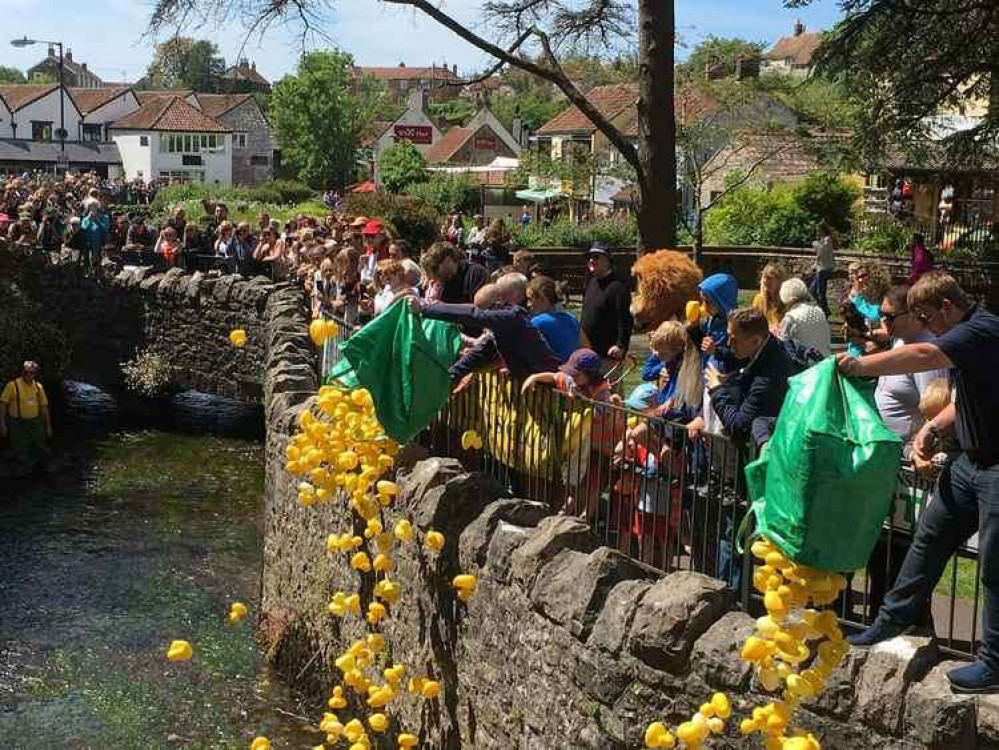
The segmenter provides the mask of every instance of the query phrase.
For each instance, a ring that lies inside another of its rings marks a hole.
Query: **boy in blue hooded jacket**
[[[738,283],[731,274],[717,273],[703,280],[699,286],[701,301],[707,312],[707,317],[702,317],[699,323],[693,324],[688,328],[688,334],[695,345],[699,346],[709,357],[704,365],[713,364],[720,372],[725,372],[734,358],[727,345],[727,316],[738,305]]]

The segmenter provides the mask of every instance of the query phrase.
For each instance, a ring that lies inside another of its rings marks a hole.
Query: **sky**
[[[142,76],[151,58],[154,41],[143,36],[149,18],[149,0],[0,0],[0,15],[4,20],[2,36],[61,40],[77,62],[85,62],[101,79],[134,81]],[[328,38],[312,40],[313,47],[335,45],[352,54],[359,65],[407,65],[457,64],[461,73],[485,69],[489,59],[450,32],[410,9],[388,6],[373,0],[341,0],[323,25]],[[816,0],[807,10],[786,10],[780,0],[677,0],[677,26],[683,47],[677,51],[679,56],[706,36],[735,36],[771,44],[780,36],[789,34],[795,20],[800,18],[810,30],[828,28],[839,15],[835,0]],[[209,26],[189,35],[214,41],[229,64],[235,60],[242,47],[244,56],[256,62],[259,71],[272,82],[293,69],[302,49],[301,35],[293,28],[271,28],[262,40],[235,25],[222,30]],[[4,37],[0,41],[0,64],[24,70],[42,59],[45,47],[13,48]],[[447,11],[487,36],[489,30],[476,27],[476,13],[483,0],[447,0],[442,4]]]

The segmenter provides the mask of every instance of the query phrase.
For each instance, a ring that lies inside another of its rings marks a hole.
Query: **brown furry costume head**
[[[670,319],[683,318],[686,302],[698,298],[698,286],[703,277],[702,272],[686,254],[670,250],[661,250],[645,254],[637,260],[631,271],[637,280],[637,293],[632,302],[632,312],[637,330],[649,330]]]

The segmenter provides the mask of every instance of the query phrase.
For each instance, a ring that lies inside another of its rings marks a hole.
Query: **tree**
[[[724,38],[710,35],[692,49],[685,65],[693,79],[702,79],[715,76],[731,76],[736,74],[738,60],[758,62],[765,45],[736,38]]]
[[[678,94],[677,147],[681,183],[689,189],[690,211],[684,218],[692,235],[693,257],[695,263],[700,263],[704,240],[704,223],[706,214],[733,192],[750,182],[767,163],[779,157],[791,144],[786,126],[768,115],[768,98],[754,87],[733,81],[700,82],[683,85]],[[721,182],[723,187],[705,200],[704,194],[707,184]]]
[[[15,68],[6,66],[0,66],[0,84],[24,84],[26,81],[24,74],[19,70]]]
[[[398,193],[411,184],[425,180],[426,174],[425,170],[426,166],[423,156],[410,141],[402,140],[380,153],[378,164],[380,181],[390,192]]]
[[[989,0],[841,0],[844,19],[826,36],[814,59],[818,73],[843,82],[863,104],[855,134],[858,150],[870,164],[879,160],[888,150],[902,148],[918,152],[932,138],[957,155],[973,153],[981,146],[993,141],[999,129],[999,5]],[[935,116],[947,111],[962,112],[977,102],[986,106],[982,117],[970,129],[942,133]],[[809,5],[811,0],[787,0],[790,7]]]
[[[146,80],[152,87],[174,89],[189,89],[201,92],[213,92],[219,90],[220,81],[225,71],[225,63],[216,45],[206,40],[195,40],[191,38],[177,36],[157,45],[153,60],[147,69]]]
[[[505,66],[513,66],[553,85],[589,119],[634,170],[640,198],[637,214],[641,246],[648,249],[672,246],[675,242],[676,182],[674,90],[675,9],[670,0],[483,0],[484,22],[476,26],[494,33],[488,39],[449,14],[437,0],[380,0],[388,4],[413,8],[496,60],[487,77]],[[637,17],[638,36],[637,147],[591,103],[562,67],[558,51],[569,49],[613,49],[620,41],[632,39]],[[242,13],[257,30],[293,17],[308,30],[324,22],[329,0],[156,0],[149,25],[153,32],[192,18],[230,20],[233,13]]]
[[[276,83],[272,89],[270,115],[284,162],[297,171],[302,179],[317,188],[342,187],[354,181],[356,174],[356,153],[363,132],[375,108],[368,100],[370,92],[361,87],[355,90],[353,76],[353,58],[347,53],[334,50],[307,53],[300,60],[295,74],[286,76]]]

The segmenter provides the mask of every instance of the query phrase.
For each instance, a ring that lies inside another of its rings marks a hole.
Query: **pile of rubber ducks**
[[[675,747],[678,740],[691,750],[698,750],[711,735],[719,735],[724,731],[725,723],[731,716],[731,705],[727,696],[721,692],[713,694],[711,700],[701,705],[689,721],[683,722],[677,727],[675,735],[661,722],[654,722],[647,727],[645,734],[645,746],[652,748],[660,747],[669,748]]]
[[[772,692],[783,688],[782,699],[754,709],[751,716],[741,722],[740,729],[743,735],[764,734],[766,750],[820,750],[820,744],[814,736],[803,731],[789,729],[792,715],[802,699],[816,696],[826,688],[826,681],[834,669],[841,664],[849,649],[834,611],[813,609],[834,602],[847,585],[846,579],[838,573],[829,573],[794,563],[770,540],[764,538],[752,543],[752,553],[764,563],[754,569],[754,586],[764,597],[764,605],[768,613],[756,621],[756,634],[747,637],[740,657],[754,665],[756,676],[764,690]]]
[[[357,592],[335,591],[326,608],[336,618],[356,618],[366,623],[367,633],[333,661],[341,677],[327,703],[328,709],[318,725],[329,747],[345,740],[351,750],[369,750],[375,743],[373,737],[387,732],[393,727],[390,705],[408,695],[427,701],[438,700],[444,687],[431,675],[406,678],[406,665],[394,663],[378,671],[388,658],[385,636],[381,631],[401,597],[402,585],[391,577],[395,564],[392,553],[399,547],[419,540],[412,522],[404,517],[388,527],[384,514],[399,494],[399,486],[389,478],[400,446],[386,435],[378,422],[371,394],[365,389],[346,390],[336,386],[323,386],[317,397],[318,414],[306,409],[299,415],[298,431],[287,445],[285,470],[299,478],[298,501],[305,508],[343,500],[356,519],[351,529],[326,536],[324,547],[329,555],[344,555],[345,565],[360,577]],[[466,603],[475,595],[478,583],[475,576],[461,573],[451,581],[456,597]],[[423,552],[434,557],[444,550],[447,540],[442,532],[430,528],[422,535]],[[399,730],[395,738],[398,748],[418,747],[419,737]],[[310,334],[317,345],[333,334],[314,321]],[[364,592],[370,590],[370,601],[363,602]]]

